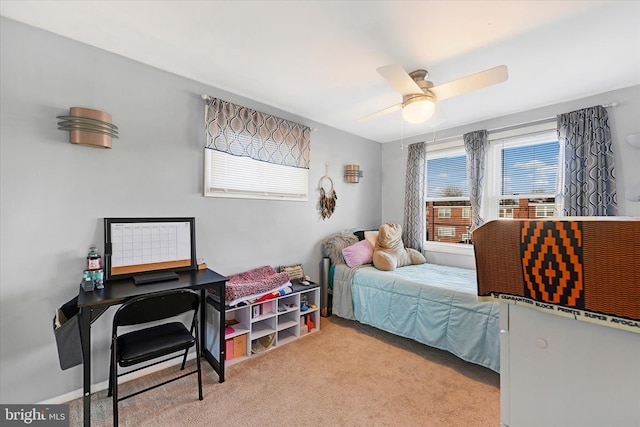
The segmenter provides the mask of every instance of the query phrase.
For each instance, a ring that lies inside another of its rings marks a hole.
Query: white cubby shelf
[[[294,284],[292,293],[264,301],[245,305],[225,308],[225,324],[233,328],[233,332],[226,333],[224,337],[226,344],[225,366],[230,366],[262,353],[273,349],[320,330],[320,288],[318,284],[304,285]],[[219,346],[220,337],[215,334],[207,341],[207,346],[215,356],[220,357],[215,351]],[[208,330],[218,330],[215,325],[208,325]],[[308,327],[308,319],[313,323],[313,328]],[[209,320],[216,319],[217,315],[209,318]]]

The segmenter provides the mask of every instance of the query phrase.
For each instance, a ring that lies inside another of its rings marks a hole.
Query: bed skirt
[[[401,267],[393,271],[381,271],[372,266],[363,266],[351,271],[351,286],[344,284],[348,289],[339,290],[340,281],[336,282],[336,277],[347,277],[349,273],[340,273],[341,269],[352,270],[343,265],[335,265],[334,286],[334,314],[349,318],[350,313],[358,321],[397,335],[449,352],[466,361],[500,372],[499,304],[492,302],[478,302],[476,292],[476,278],[474,270],[430,264],[421,264]],[[353,303],[342,300],[350,297]]]

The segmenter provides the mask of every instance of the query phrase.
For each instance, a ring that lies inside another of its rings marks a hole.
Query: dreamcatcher
[[[334,187],[333,180],[329,176],[325,175],[320,180],[320,198],[318,207],[320,211],[321,216],[323,220],[328,219],[333,213],[335,209],[337,197]]]

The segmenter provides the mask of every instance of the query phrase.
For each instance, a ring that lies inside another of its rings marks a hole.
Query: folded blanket
[[[228,280],[226,284],[226,291],[225,298],[226,302],[234,301],[240,298],[262,293],[276,289],[286,283],[290,280],[289,274],[285,272],[277,273],[273,267],[269,266],[263,266],[258,268],[244,272],[228,276]]]
[[[229,307],[233,307],[239,304],[243,303],[248,304],[252,304],[260,300],[265,299],[269,299],[275,297],[273,294],[278,294],[278,296],[286,294],[291,293],[293,289],[290,280],[284,284],[279,286],[275,289],[264,292],[249,295],[240,297],[233,300],[226,300],[225,304]]]

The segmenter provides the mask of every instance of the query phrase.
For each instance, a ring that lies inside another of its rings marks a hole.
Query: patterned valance
[[[239,106],[217,98],[210,98],[207,102],[205,116],[207,141],[205,147],[237,156],[249,157],[256,160],[281,165],[308,169],[310,156],[310,128],[306,126],[283,119],[245,107]]]

